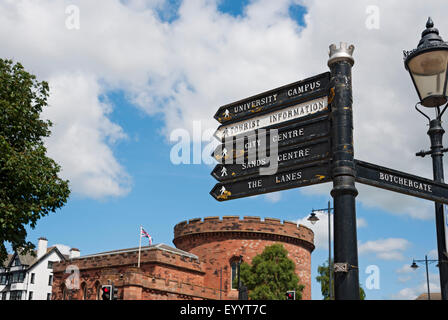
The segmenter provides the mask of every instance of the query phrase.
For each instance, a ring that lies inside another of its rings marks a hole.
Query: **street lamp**
[[[447,102],[447,82],[448,52],[448,44],[443,41],[439,34],[438,29],[434,28],[434,24],[431,18],[429,18],[426,25],[426,30],[423,31],[422,36],[417,48],[409,52],[405,53],[405,66],[410,74],[420,99],[420,103],[426,107],[438,107]]]
[[[328,201],[328,208],[315,210],[313,208],[312,212],[307,220],[311,222],[312,225],[315,225],[316,222],[320,220],[316,215],[315,211],[327,211],[328,215],[328,231],[329,251],[329,256],[328,260],[329,268],[329,294],[330,300],[333,300],[332,279],[331,255],[331,219],[330,221],[331,214],[331,210],[332,210],[330,201]]]
[[[440,107],[448,101],[447,81],[448,57],[448,45],[439,35],[438,29],[434,28],[434,24],[431,18],[428,18],[426,28],[422,33],[422,37],[416,49],[404,52],[404,60],[405,68],[409,71],[420,100],[414,108],[429,120],[429,129],[427,133],[429,135],[431,143],[431,151],[419,151],[416,156],[424,157],[430,154],[432,158],[434,182],[443,182],[444,178],[442,157],[444,152],[448,151],[448,149],[443,149],[442,141],[444,130],[441,125],[441,118],[448,106],[448,103],[441,112]],[[438,250],[438,258],[441,262],[446,260],[447,249],[445,233],[445,222],[443,204],[435,202],[435,214]],[[448,263],[442,263],[439,268],[441,288],[441,295],[443,300],[448,300]],[[432,119],[418,108],[418,104],[428,108],[433,108],[436,112],[436,118]]]
[[[317,221],[321,220],[317,217],[315,211],[314,213],[314,208],[313,211],[310,215],[310,216],[307,220],[311,222],[312,225],[315,225]]]
[[[413,260],[413,262],[411,266],[410,267],[414,270],[416,270],[419,266],[415,263],[418,262],[425,262],[426,270],[427,286],[428,296],[428,300],[430,300],[430,293],[429,278],[428,263],[437,262],[439,262],[439,260],[428,260],[427,255],[425,255],[425,260]]]

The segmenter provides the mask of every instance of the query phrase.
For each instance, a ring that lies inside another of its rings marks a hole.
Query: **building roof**
[[[196,260],[200,260],[197,256],[193,254],[168,245],[163,243],[147,246],[143,246],[141,247],[141,251],[156,250],[160,250],[188,257]],[[98,253],[97,254],[85,255],[74,259],[80,259],[100,256],[107,255],[125,253],[134,252],[140,250],[138,249],[140,248],[136,247],[135,248],[121,249],[117,250]]]
[[[27,253],[22,255],[17,252],[13,254],[8,254],[8,256],[3,263],[3,268],[8,268],[11,264],[13,259],[14,259],[16,255],[16,253],[19,258],[21,265],[25,265],[29,267],[30,268],[34,266],[37,262],[43,259],[51,253],[51,252],[56,251],[57,254],[64,260],[70,258],[66,255],[61,254],[59,250],[56,246],[52,246],[52,247],[47,248],[46,252],[42,257],[38,258],[37,257],[37,250],[33,250],[33,251],[35,255],[34,257],[31,252],[27,252]]]
[[[7,257],[3,262],[3,267],[6,268],[7,268],[11,259],[13,255],[14,254],[8,254]]]
[[[24,255],[18,254],[19,259],[21,264],[24,265],[30,266],[37,262],[38,259],[37,256],[33,256],[31,252],[29,252]],[[37,253],[34,249],[34,253],[37,254]]]
[[[18,254],[19,260],[21,264],[21,265],[25,265],[30,266],[34,264],[37,260],[37,257],[34,257],[31,252],[29,252],[23,255],[21,254]],[[8,254],[7,259],[3,262],[3,266],[4,268],[8,268],[12,262],[12,259],[14,259],[16,255],[15,253],[13,254]],[[36,250],[33,250],[35,254],[36,252],[37,254]]]
[[[430,300],[442,300],[441,297],[441,293],[430,293]],[[426,293],[424,293],[420,295],[415,299],[418,300],[428,300],[428,294]]]

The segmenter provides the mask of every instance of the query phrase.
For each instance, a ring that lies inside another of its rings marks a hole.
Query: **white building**
[[[53,263],[66,260],[70,258],[75,258],[80,256],[79,250],[72,248],[69,255],[63,255],[56,246],[47,248],[48,240],[44,238],[39,238],[35,257],[30,254],[22,255],[17,252],[8,256],[2,267],[0,265],[0,299],[5,300],[50,300],[51,296],[53,279]]]

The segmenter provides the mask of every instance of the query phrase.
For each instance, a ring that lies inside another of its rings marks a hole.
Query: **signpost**
[[[333,181],[331,194],[334,199],[334,269],[335,299],[340,300],[348,299],[355,300],[359,299],[359,275],[356,224],[356,182],[433,201],[439,204],[448,204],[448,185],[440,181],[431,180],[354,159],[351,69],[354,63],[353,54],[354,47],[341,42],[340,47],[330,45],[330,56],[328,63],[331,73],[327,72],[220,107],[214,117],[221,123],[214,135],[221,143],[211,155],[219,162],[211,173],[213,177],[219,181],[210,193],[217,201],[225,201]],[[272,165],[276,165],[274,172],[266,174],[261,169]]]

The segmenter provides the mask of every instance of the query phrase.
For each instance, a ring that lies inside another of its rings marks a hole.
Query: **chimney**
[[[38,239],[38,243],[37,256],[38,259],[45,255],[47,251],[47,247],[48,241],[46,238],[42,237]]]
[[[72,259],[80,257],[80,250],[76,248],[72,248],[71,247],[70,252],[69,258]]]

